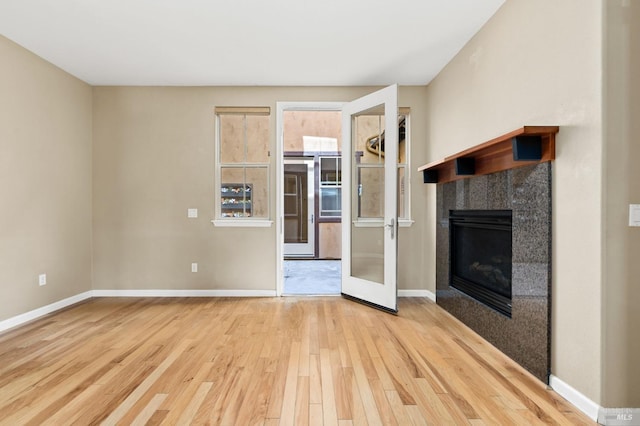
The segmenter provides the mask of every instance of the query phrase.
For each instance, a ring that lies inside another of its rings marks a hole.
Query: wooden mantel
[[[418,168],[423,174],[425,183],[445,183],[477,175],[482,175],[510,169],[527,165],[555,160],[555,136],[559,130],[559,126],[525,126],[511,132],[438,161],[429,163]]]

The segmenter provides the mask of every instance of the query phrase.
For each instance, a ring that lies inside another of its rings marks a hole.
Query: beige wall
[[[602,322],[600,317],[602,264],[602,153],[601,64],[602,0],[508,0],[488,23],[459,53],[428,87],[428,148],[422,162],[433,161],[526,125],[559,125],[561,130],[557,138],[557,159],[553,165],[552,373],[596,402],[601,402],[601,364]],[[431,224],[435,207],[435,187],[430,187],[427,207]]]
[[[319,230],[320,239],[319,244],[319,258],[324,259],[341,259],[342,255],[342,249],[341,235],[342,223],[319,223]]]
[[[0,35],[0,179],[0,301],[0,321],[15,316],[91,289],[91,123],[91,87],[10,41]],[[40,273],[47,273],[47,285],[42,287],[37,284]]]
[[[275,153],[275,113],[277,101],[348,101],[375,90],[367,87],[349,88],[217,88],[95,87],[94,91],[93,116],[93,150],[94,289],[207,289],[276,290],[275,228],[216,228],[209,222],[214,216],[214,106],[268,106],[272,107],[270,151]],[[417,220],[413,227],[400,230],[400,263],[399,288],[433,288],[432,279],[424,269],[420,250],[424,222],[417,207],[413,212]],[[400,105],[410,107],[418,117],[425,115],[425,87],[408,87],[400,89]],[[275,214],[275,156],[271,155],[271,215]],[[424,193],[418,172],[413,172],[412,178],[418,207]],[[412,133],[415,141],[425,140],[425,126],[415,125]],[[187,208],[199,208],[198,219],[187,219]],[[424,157],[424,145],[418,144],[415,158]],[[199,273],[190,273],[191,262],[199,262]]]
[[[603,338],[602,353],[603,407],[640,407],[640,278],[640,263],[637,258],[640,253],[640,228],[628,228],[628,204],[640,204],[640,169],[637,164],[640,159],[640,119],[640,81],[640,1],[607,0],[605,12],[605,51],[604,124],[605,156],[603,180],[604,196],[604,212],[603,225],[605,249],[602,286],[603,302]]]
[[[338,111],[297,111],[285,111],[283,119],[283,151],[304,152],[304,136],[327,137],[336,139],[337,143],[337,151],[341,151],[341,113]]]

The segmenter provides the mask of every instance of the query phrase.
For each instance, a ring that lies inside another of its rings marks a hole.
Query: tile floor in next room
[[[337,295],[341,293],[341,260],[284,260],[284,274],[283,295]]]

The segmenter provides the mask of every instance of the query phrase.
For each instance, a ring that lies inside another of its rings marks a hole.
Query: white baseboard
[[[215,290],[162,290],[159,289],[155,290],[93,290],[93,297],[276,297],[276,290],[225,290],[221,289]]]
[[[59,301],[13,317],[0,321],[0,332],[26,323],[74,304],[93,297],[275,297],[277,292],[270,290],[92,290]]]
[[[416,290],[406,289],[408,290],[399,289],[398,292],[398,297],[424,297],[429,299],[435,302],[436,298],[435,294],[430,291],[426,290]]]
[[[91,290],[83,293],[73,296],[33,310],[13,317],[0,322],[0,332],[23,324],[59,310],[92,297],[93,295]]]
[[[276,297],[276,290],[227,290],[219,289],[217,290],[94,290],[85,292],[7,319],[0,322],[0,332],[23,324],[82,301],[94,297]],[[435,295],[431,292],[427,290],[398,290],[398,297],[425,297],[435,302]]]
[[[550,387],[556,392],[593,420],[597,421],[600,406],[591,400],[571,386],[554,375],[550,375],[549,382]]]
[[[93,297],[276,297],[276,292],[273,290],[93,290]],[[435,302],[435,294],[427,290],[398,290],[398,297],[425,297]]]

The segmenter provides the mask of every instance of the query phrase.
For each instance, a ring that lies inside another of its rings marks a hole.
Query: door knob
[[[395,220],[396,219],[392,218],[390,224],[387,224],[386,227],[389,227],[391,232],[391,239],[394,239],[395,229]]]

